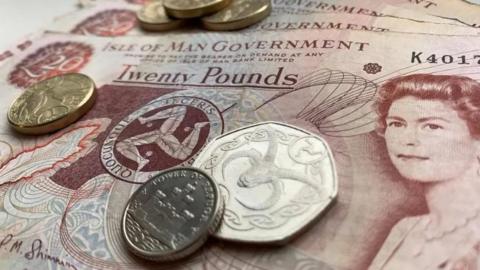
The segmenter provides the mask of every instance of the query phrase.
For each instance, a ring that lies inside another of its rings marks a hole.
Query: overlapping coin
[[[215,234],[218,238],[251,243],[284,243],[298,234],[317,218],[334,200],[337,194],[337,179],[333,156],[326,141],[313,133],[280,123],[272,122],[265,122],[239,129],[223,135],[215,139],[206,146],[192,165],[205,171],[216,180],[225,199],[225,214],[219,229]]]
[[[202,19],[203,26],[207,29],[212,30],[234,30],[247,27],[266,18],[271,12],[271,0],[258,0],[254,1],[250,0],[232,0],[232,3],[225,8],[214,14],[203,18]]]
[[[122,227],[123,236],[130,251],[143,258],[156,261],[166,261],[175,260],[190,255],[204,243],[209,235],[217,229],[223,215],[223,201],[217,185],[205,172],[192,168],[179,167],[162,172],[141,186],[131,197],[126,207],[123,218]]]
[[[234,30],[244,28],[254,24],[266,18],[271,12],[271,0],[159,0],[147,4],[136,14],[140,25],[144,29],[150,31],[162,31],[174,29],[184,25],[187,19],[198,18],[202,17],[202,24],[206,29],[213,30]]]
[[[150,31],[162,31],[171,30],[182,26],[185,21],[169,17],[166,13],[163,4],[164,0],[161,0],[148,3],[137,12],[137,16],[140,26],[144,29]]]
[[[8,120],[11,126],[19,132],[26,134],[43,134],[55,131],[65,127],[74,122],[86,113],[94,105],[96,94],[95,85],[91,78],[85,75],[77,73],[71,73],[56,76],[39,82],[27,88],[24,93],[15,100],[8,111]]]
[[[202,17],[203,16],[214,13],[224,8],[230,4],[231,0],[165,0],[164,6],[168,15],[177,18],[182,19]]]

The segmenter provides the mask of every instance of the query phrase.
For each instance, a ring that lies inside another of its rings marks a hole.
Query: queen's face
[[[455,179],[461,177],[467,169],[477,165],[478,141],[471,136],[465,120],[461,119],[456,112],[448,103],[438,100],[424,100],[411,96],[407,96],[394,101],[391,105],[386,120],[387,127],[385,133],[385,139],[389,155],[393,163],[401,175],[408,179],[425,182],[440,181]]]

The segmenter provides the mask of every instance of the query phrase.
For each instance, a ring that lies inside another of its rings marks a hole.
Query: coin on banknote
[[[150,31],[164,31],[173,29],[181,27],[184,23],[184,21],[169,17],[166,13],[163,4],[163,0],[151,2],[145,5],[137,12],[137,16],[140,26],[144,29]]]
[[[232,0],[232,3],[227,7],[212,15],[202,18],[202,22],[204,27],[210,30],[233,30],[247,27],[260,21],[267,17],[271,11],[271,0]]]
[[[337,178],[333,156],[326,141],[313,133],[285,124],[274,122],[265,122],[242,128],[220,136],[207,145],[192,165],[205,171],[216,180],[225,199],[225,211],[223,221],[215,235],[219,238],[244,242],[281,244],[287,242],[302,231],[331,205],[337,194]]]
[[[187,256],[195,251],[206,241],[207,237],[217,229],[222,217],[224,204],[217,185],[206,173],[198,169],[183,167],[178,167],[160,173],[141,186],[131,197],[124,212],[122,227],[123,235],[129,249],[137,255],[146,259],[158,261],[171,261]]]
[[[173,17],[182,19],[199,17],[214,13],[226,7],[230,4],[231,0],[165,0],[164,6],[168,15]]]
[[[27,88],[24,93],[17,98],[10,107],[8,114],[8,119],[11,126],[19,132],[26,134],[45,134],[63,128],[77,120],[87,112],[94,105],[96,94],[95,85],[92,79],[85,75],[77,73],[70,73],[53,77],[39,82]]]

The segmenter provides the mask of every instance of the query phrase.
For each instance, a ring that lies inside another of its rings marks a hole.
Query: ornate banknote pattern
[[[422,99],[395,102],[396,117],[386,117],[383,129],[375,122],[383,116],[376,98],[384,87],[394,87],[388,81],[395,77],[432,85],[440,80],[476,87],[475,83],[463,77],[478,80],[479,37],[403,35],[392,33],[342,32],[331,30],[315,36],[308,31],[264,32],[258,35],[224,34],[175,35],[162,38],[128,37],[106,39],[82,36],[46,35],[0,70],[0,75],[5,84],[0,95],[9,104],[24,86],[37,79],[24,69],[43,75],[64,73],[74,69],[93,77],[98,86],[98,99],[92,110],[71,127],[45,137],[25,137],[15,134],[0,122],[0,267],[7,269],[156,269],[160,266],[140,260],[127,251],[121,237],[121,219],[126,201],[145,179],[121,177],[123,168],[144,175],[175,166],[191,164],[202,147],[217,135],[262,121],[282,121],[321,136],[330,147],[338,174],[338,199],[335,205],[296,239],[281,247],[248,246],[214,239],[190,258],[164,268],[171,269],[336,269],[386,269],[390,266],[405,269],[412,265],[432,266],[450,269],[463,262],[470,263],[478,247],[478,196],[471,192],[479,189],[457,187],[462,198],[452,198],[446,206],[429,209],[420,181],[429,182],[447,174],[453,179],[463,171],[476,176],[475,139],[470,138],[466,123],[455,127],[458,132],[448,133],[447,123],[464,123],[446,102]],[[455,206],[448,214],[448,224],[436,224],[433,211]],[[404,151],[402,145],[418,145],[430,143],[422,152]],[[395,237],[405,230],[413,230],[403,241]],[[447,121],[426,123],[441,114]],[[114,155],[118,163],[108,167],[109,161]],[[423,117],[418,112],[433,112]],[[467,95],[456,89],[455,95]],[[387,248],[397,246],[398,253]]]

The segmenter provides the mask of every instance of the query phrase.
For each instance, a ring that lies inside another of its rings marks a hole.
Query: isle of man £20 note
[[[71,72],[82,72],[93,78],[98,87],[98,98],[91,111],[73,125],[45,137],[24,137],[7,128],[6,114],[1,114],[0,171],[0,265],[7,269],[156,269],[159,265],[138,260],[125,249],[120,228],[123,207],[133,191],[155,173],[177,165],[189,166],[203,146],[211,139],[230,130],[262,121],[273,120],[295,125],[324,137],[332,150],[338,175],[339,191],[336,204],[302,235],[283,247],[248,246],[211,239],[204,248],[188,259],[166,267],[177,269],[368,269],[412,269],[412,265],[453,267],[475,252],[480,236],[465,225],[475,224],[479,196],[471,194],[476,188],[453,185],[457,192],[435,202],[448,202],[442,207],[431,207],[426,182],[440,179],[447,171],[453,180],[456,167],[475,175],[478,164],[473,151],[476,139],[470,137],[463,119],[451,110],[450,101],[439,101],[431,94],[395,103],[395,115],[388,114],[388,125],[382,120],[386,113],[373,107],[381,101],[380,92],[392,78],[419,80],[420,85],[443,87],[438,81],[459,82],[452,93],[460,99],[462,87],[475,86],[472,80],[480,79],[480,38],[349,31],[324,31],[315,36],[309,31],[266,32],[256,35],[217,33],[164,35],[162,39],[151,37],[135,37],[101,38],[55,34],[46,34],[14,60],[1,67],[3,111],[26,86],[54,75]],[[288,223],[289,219],[323,200],[322,194],[306,188],[299,181],[297,187],[306,191],[284,208],[271,207],[253,216],[240,216],[230,212],[224,217],[229,226],[255,234]],[[323,154],[308,148],[309,141],[302,141],[290,158],[304,165],[307,171],[321,175],[314,164]],[[429,221],[444,206],[455,206],[456,211],[448,211],[447,219],[455,229],[442,231],[443,226]],[[163,125],[169,114],[163,113],[173,107],[182,107],[181,123],[172,129]],[[246,200],[240,195],[250,188],[266,188],[267,182],[247,187],[238,186],[240,192],[229,199]],[[406,140],[405,145],[427,145],[399,153],[402,139]],[[174,151],[165,151],[165,135],[170,142],[177,141]],[[457,132],[450,132],[448,124],[459,123]],[[422,172],[440,172],[423,179]],[[410,243],[415,246],[415,254],[408,253]],[[139,169],[138,159],[149,160]],[[265,198],[258,198],[258,203],[272,195],[265,191]],[[446,113],[441,119],[431,112]],[[394,133],[381,132],[382,126]],[[278,181],[295,181],[286,177]]]

